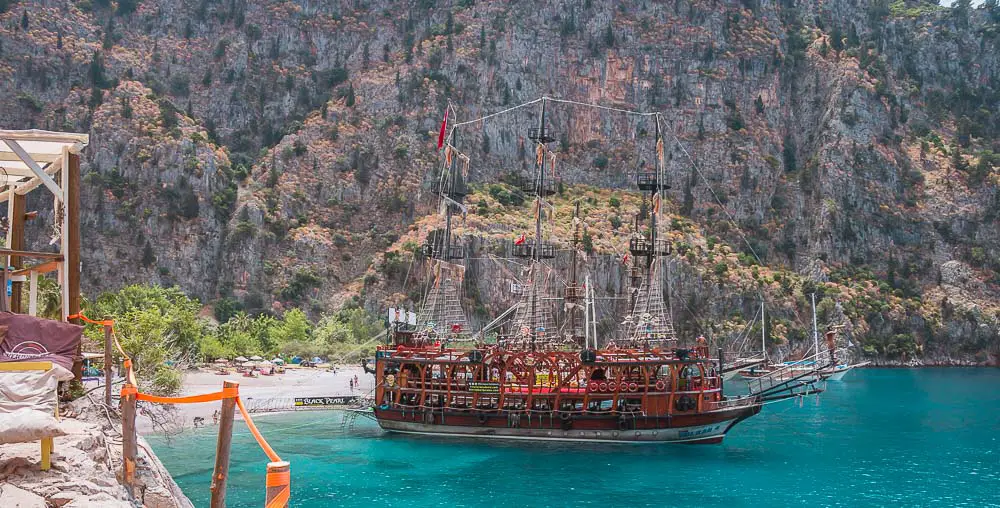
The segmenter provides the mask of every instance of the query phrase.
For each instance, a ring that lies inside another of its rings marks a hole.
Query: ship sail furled
[[[546,349],[561,344],[562,338],[558,332],[554,316],[553,301],[547,291],[552,273],[541,263],[533,262],[530,267],[528,282],[521,286],[521,296],[513,317],[509,323],[508,332],[499,338],[500,345],[507,348],[530,348],[533,343],[536,348]]]
[[[632,311],[625,319],[623,325],[625,334],[624,338],[626,347],[637,347],[666,345],[676,340],[675,332],[668,308],[665,302],[662,283],[663,277],[662,269],[665,259],[654,259],[649,276],[639,289]]]
[[[417,323],[418,335],[437,341],[453,341],[472,340],[472,331],[464,310],[461,305],[460,288],[464,279],[465,267],[460,265],[437,260],[434,269],[434,281],[428,292],[418,316]]]

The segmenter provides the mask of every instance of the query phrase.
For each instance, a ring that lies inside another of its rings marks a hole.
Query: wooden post
[[[234,417],[236,402],[235,398],[227,398],[222,400],[222,406],[220,416],[215,468],[213,473],[211,487],[211,498],[210,507],[215,508],[225,508],[226,485],[228,474]],[[238,388],[239,384],[231,381],[224,381],[224,388]]]
[[[26,196],[15,193],[11,193],[10,239],[9,248],[13,250],[25,250],[25,240],[24,236],[25,228]],[[10,304],[11,313],[23,313],[21,295],[22,282],[12,282],[12,288]],[[23,257],[11,255],[9,259],[11,268],[12,266],[14,271],[23,268]]]
[[[136,398],[135,387],[126,384],[126,388],[132,388],[124,392],[121,400],[122,404],[123,461],[123,483],[130,495],[134,495],[134,488],[137,450],[137,441],[135,420],[136,418]]]
[[[80,247],[81,249],[80,228],[80,156],[67,150],[63,155],[68,158],[68,163],[65,167],[67,171],[63,177],[64,191],[66,198],[64,205],[64,237],[66,244],[63,248],[65,255],[65,265],[68,294],[68,300],[65,304],[69,315],[74,315],[80,313],[80,290],[81,268]],[[78,346],[73,365],[73,373],[77,381],[82,381],[82,342]],[[72,321],[80,324],[79,319]]]
[[[39,272],[32,270],[29,277],[29,303],[28,314],[32,316],[37,316],[38,290],[38,280]]]
[[[266,484],[266,491],[265,508],[284,508],[288,506],[290,495],[290,464],[286,461],[271,462],[267,465]]]
[[[111,401],[112,391],[111,387],[112,383],[112,371],[113,361],[111,344],[112,340],[112,327],[106,323],[104,326],[104,360],[105,382],[105,404],[110,407]]]

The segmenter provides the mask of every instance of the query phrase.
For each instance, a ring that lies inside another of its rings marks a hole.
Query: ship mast
[[[577,339],[576,330],[576,312],[579,299],[579,289],[577,269],[579,243],[581,239],[579,214],[580,208],[580,201],[575,202],[574,217],[574,227],[573,240],[571,252],[571,261],[569,282],[564,293],[564,300],[571,305],[568,318],[569,324],[569,332],[574,341]]]
[[[633,284],[640,287],[633,292],[634,297],[631,307],[631,312],[625,323],[626,340],[637,342],[645,341],[647,346],[652,341],[675,341],[672,319],[664,305],[662,262],[658,259],[670,254],[670,244],[658,238],[658,230],[662,219],[661,212],[662,192],[670,187],[664,181],[663,141],[658,114],[655,119],[655,140],[656,158],[653,171],[640,170],[637,174],[637,185],[641,191],[648,191],[652,208],[648,229],[640,230],[638,217],[635,235],[629,241],[629,250],[636,259],[632,277]],[[640,274],[639,259],[645,259],[645,274]]]
[[[540,275],[539,270],[541,259],[554,256],[552,251],[544,244],[542,234],[542,214],[544,203],[543,197],[549,192],[545,185],[545,144],[555,140],[546,134],[545,127],[546,105],[546,98],[542,96],[539,122],[537,128],[529,130],[529,139],[535,141],[536,147],[536,172],[534,176],[532,189],[535,196],[535,235],[530,256],[532,261],[530,270],[531,278],[530,315],[528,319],[530,340],[530,350],[535,351],[537,346],[536,339],[539,331],[538,306]]]
[[[426,256],[434,262],[434,275],[432,284],[425,296],[418,318],[419,331],[450,340],[467,340],[471,331],[468,320],[461,304],[461,283],[464,277],[464,272],[461,266],[453,264],[453,260],[464,258],[464,248],[459,245],[452,245],[452,217],[455,211],[463,208],[462,202],[467,192],[456,168],[457,157],[456,153],[457,129],[452,128],[438,190],[440,202],[444,206],[445,222],[444,231],[429,238],[423,249]]]

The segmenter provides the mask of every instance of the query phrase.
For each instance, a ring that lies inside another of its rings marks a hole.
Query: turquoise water
[[[768,405],[761,414],[736,426],[721,445],[558,445],[422,438],[383,434],[373,422],[359,420],[353,430],[341,428],[340,412],[294,413],[257,418],[258,425],[282,458],[292,463],[292,506],[466,506],[681,505],[712,506],[853,506],[1000,505],[1000,369],[855,370],[842,383],[831,382],[817,403],[808,398],[801,407],[794,401]],[[215,443],[214,428],[167,442],[149,439],[158,455],[196,506],[207,506]],[[230,507],[258,507],[263,505],[265,456],[238,421],[227,500]]]

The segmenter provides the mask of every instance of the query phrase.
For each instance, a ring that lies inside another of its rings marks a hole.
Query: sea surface
[[[644,445],[547,444],[467,439],[423,438],[383,433],[374,422],[359,419],[353,427],[342,425],[342,412],[327,411],[263,416],[254,420],[281,457],[292,464],[292,507],[349,506],[624,506],[1000,506],[1000,369],[943,368],[939,369],[869,369],[850,372],[842,382],[830,382],[821,397],[766,405],[761,414],[735,426],[721,445]],[[167,440],[155,436],[148,438],[161,460],[196,507],[208,506],[216,438],[214,426]],[[236,424],[227,500],[230,507],[260,507],[263,503],[266,458],[241,421]]]

